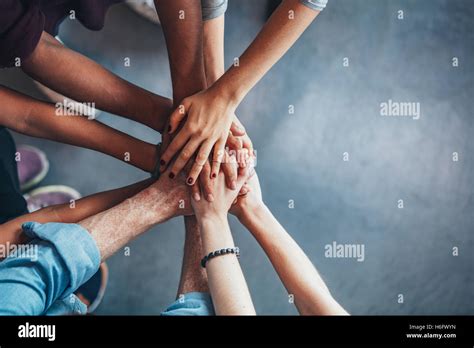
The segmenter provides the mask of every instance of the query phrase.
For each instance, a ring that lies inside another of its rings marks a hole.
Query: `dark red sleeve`
[[[45,19],[43,13],[41,12],[38,0],[23,1],[21,0],[0,0],[0,67],[10,67],[14,66],[16,58],[25,59],[34,51],[40,39],[45,23]]]

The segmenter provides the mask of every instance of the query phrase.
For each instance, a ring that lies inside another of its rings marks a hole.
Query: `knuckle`
[[[204,153],[201,152],[197,155],[196,160],[200,163],[202,163],[207,160],[207,155]]]
[[[183,150],[180,155],[180,158],[184,160],[186,160],[190,158],[190,152],[187,150]]]
[[[201,137],[205,135],[206,135],[206,131],[201,127],[196,127],[195,131],[194,132],[196,136]]]
[[[191,133],[196,134],[199,130],[199,126],[194,122],[188,122],[186,126],[186,130]]]
[[[203,169],[202,172],[207,178],[209,176],[211,172],[211,168],[206,161],[206,164]]]

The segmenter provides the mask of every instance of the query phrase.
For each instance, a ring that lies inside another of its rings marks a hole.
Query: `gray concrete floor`
[[[259,155],[258,170],[266,202],[315,264],[335,296],[352,314],[474,314],[473,245],[474,220],[473,103],[474,6],[471,0],[384,0],[330,0],[327,8],[293,48],[252,91],[237,111],[253,140]],[[109,260],[111,281],[99,314],[158,314],[174,299],[178,282],[184,230],[182,220],[176,219],[154,229],[131,244],[131,257],[118,253]],[[67,45],[91,57],[124,78],[160,94],[171,95],[166,49],[161,30],[133,13],[121,4],[109,11],[104,31],[91,32],[70,21],[62,24],[61,35]],[[44,184],[66,184],[75,187],[84,195],[122,186],[146,178],[146,174],[106,156],[82,149],[17,135],[16,142],[36,145],[46,151],[53,166]],[[232,227],[236,242],[243,251],[241,261],[258,314],[296,314],[286,292],[263,252],[245,229],[232,219]],[[226,58],[228,64],[242,52],[262,26],[265,12],[264,0],[231,0],[227,17]],[[420,120],[380,117],[379,104],[387,100],[421,102]],[[365,244],[365,262],[358,262],[353,259],[332,259],[324,257],[324,245],[334,242]],[[146,128],[115,116],[103,115],[99,120],[148,141],[159,142],[159,136]],[[20,71],[4,70],[0,74],[0,82],[37,97],[41,96]],[[132,65],[128,69],[123,66],[123,57],[131,57]],[[404,10],[404,20],[397,20],[397,10]],[[459,152],[459,162],[452,162],[452,152]],[[458,56],[460,65],[455,69],[450,62]],[[343,67],[343,57],[349,57],[350,67]],[[459,247],[459,256],[452,256],[452,247]],[[397,207],[398,199],[404,199],[404,210]],[[350,154],[349,162],[342,161],[344,151]],[[404,304],[397,303],[399,293],[404,295]],[[295,114],[287,113],[290,104],[295,106]],[[294,210],[288,207],[289,200],[295,200]]]

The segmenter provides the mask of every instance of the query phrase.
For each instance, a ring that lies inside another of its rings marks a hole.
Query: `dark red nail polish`
[[[213,173],[212,176],[212,178],[216,178],[217,177],[216,173]]]
[[[187,182],[189,185],[193,184],[193,178],[188,178]]]
[[[169,176],[170,179],[172,179],[176,176],[175,175],[174,173],[170,173]]]
[[[164,160],[160,160],[160,165],[164,166],[166,163]]]
[[[168,132],[170,132],[172,128],[170,124],[168,127]]]

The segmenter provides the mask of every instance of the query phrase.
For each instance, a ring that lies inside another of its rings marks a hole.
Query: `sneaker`
[[[108,268],[105,262],[101,264],[99,269],[94,276],[81,286],[75,293],[75,294],[88,308],[87,312],[90,314],[94,312],[102,301],[107,287],[108,279]]]
[[[143,17],[156,24],[160,24],[159,18],[155,7],[154,2],[153,0],[127,0],[126,3],[130,8]]]
[[[24,197],[27,202],[27,206],[30,213],[49,206],[54,205],[60,204],[69,203],[73,200],[81,199],[81,195],[73,188],[67,186],[57,185],[51,185],[38,188],[24,195]]]
[[[18,158],[17,165],[21,191],[26,191],[39,184],[46,176],[49,170],[49,162],[44,152],[34,147],[25,145],[21,145],[17,147],[17,154]]]

